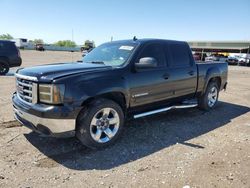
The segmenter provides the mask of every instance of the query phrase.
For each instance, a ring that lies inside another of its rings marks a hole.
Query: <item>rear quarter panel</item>
[[[220,90],[222,90],[227,82],[228,70],[228,64],[225,62],[210,62],[208,63],[196,63],[198,68],[198,83],[197,92],[200,93],[204,93],[206,89],[208,83],[211,78],[217,77],[221,78],[221,83]]]

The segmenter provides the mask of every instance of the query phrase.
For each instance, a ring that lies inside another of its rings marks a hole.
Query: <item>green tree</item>
[[[8,34],[4,34],[0,35],[0,39],[6,40],[10,40],[14,38],[9,34],[7,33]]]
[[[64,47],[76,47],[76,43],[74,41],[68,40],[61,40],[57,42],[53,45]]]

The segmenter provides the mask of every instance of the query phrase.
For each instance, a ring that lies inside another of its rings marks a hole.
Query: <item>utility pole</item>
[[[72,34],[71,32],[72,36],[72,41],[74,41],[74,32],[72,28]]]
[[[72,42],[74,42],[74,32],[72,27],[72,33],[71,31],[72,37],[71,35],[72,39]],[[73,51],[71,49],[71,57],[73,63]]]
[[[202,49],[201,56],[201,61],[203,61],[204,49]]]

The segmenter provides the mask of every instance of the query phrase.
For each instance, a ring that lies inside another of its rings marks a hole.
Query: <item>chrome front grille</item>
[[[37,84],[32,80],[36,80],[35,79],[34,77],[29,77],[16,74],[16,84],[17,94],[20,99],[26,102],[31,104],[32,103],[36,103],[37,101]]]

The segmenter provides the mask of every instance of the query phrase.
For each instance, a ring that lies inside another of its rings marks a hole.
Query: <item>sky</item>
[[[80,45],[87,39],[92,40],[98,45],[104,42],[110,41],[111,37],[115,40],[128,39],[132,39],[134,35],[138,38],[158,38],[191,41],[196,40],[250,40],[250,0],[43,0],[39,1],[31,0],[0,0],[0,34],[8,33],[17,38],[26,38],[30,40],[39,38],[43,39],[46,43],[53,43],[59,40],[71,40],[73,30],[73,40]]]

